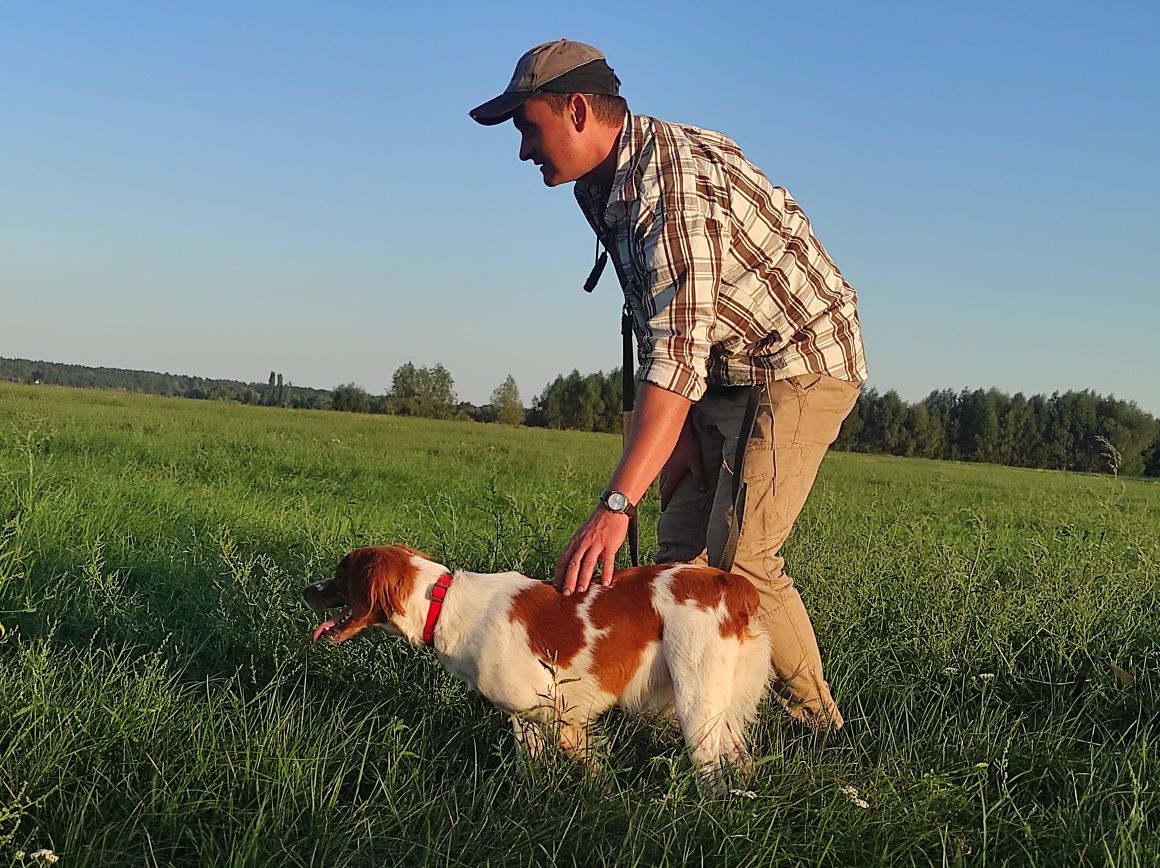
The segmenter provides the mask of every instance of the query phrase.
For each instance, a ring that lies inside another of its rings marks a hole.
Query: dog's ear
[[[383,552],[377,554],[368,566],[366,574],[368,600],[372,611],[387,621],[402,609],[397,609],[396,595],[393,591],[396,567],[395,561]]]
[[[405,601],[414,588],[418,569],[415,558],[422,556],[402,545],[362,550],[356,563],[351,565],[351,598],[360,597],[366,601],[372,614],[384,620],[403,614]]]

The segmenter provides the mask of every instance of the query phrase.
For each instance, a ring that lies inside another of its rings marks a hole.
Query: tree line
[[[833,446],[835,450],[999,464],[1021,467],[1160,477],[1160,422],[1134,404],[1086,390],[1025,397],[1021,392],[1011,396],[997,389],[937,390],[915,404],[904,402],[895,390],[884,392],[864,388]],[[607,374],[560,376],[545,388],[528,415],[528,423],[549,427],[611,432],[620,430],[621,382],[619,369]]]
[[[1026,397],[1020,392],[1012,396],[994,389],[934,391],[917,403],[907,405],[893,389],[881,395],[876,389],[864,390],[843,427],[834,448],[852,451],[989,463],[1031,468],[1160,476],[1160,422],[1134,404],[1087,390]]]
[[[321,409],[329,407],[331,391],[297,386],[283,379],[282,374],[271,371],[269,383],[249,383],[233,380],[114,368],[74,365],[36,360],[0,358],[0,380],[25,383],[37,383],[83,388],[105,389],[204,400],[230,400],[246,404]]]
[[[884,393],[865,388],[832,447],[838,450],[1000,464],[1022,467],[1160,477],[1160,422],[1134,404],[1088,390],[1027,397],[991,389],[933,391],[921,401],[907,404],[893,389]],[[377,397],[355,383],[342,384],[330,391],[293,386],[274,370],[265,384],[0,358],[0,379],[95,388],[112,388],[166,395],[286,407],[389,414],[438,419],[458,419],[598,432],[617,432],[621,427],[622,382],[619,368],[603,373],[558,375],[526,408],[511,374],[492,392],[490,402],[481,406],[457,400],[452,374],[441,364],[422,368],[408,362],[397,368],[386,391]]]

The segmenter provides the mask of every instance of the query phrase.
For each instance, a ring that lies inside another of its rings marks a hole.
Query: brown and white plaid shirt
[[[619,140],[615,178],[606,203],[601,189],[580,180],[573,186],[578,203],[615,263],[633,317],[641,365],[640,378],[697,401],[708,384],[749,385],[814,372],[857,383],[868,377],[854,291],[813,233],[806,215],[783,187],[773,186],[761,171],[745,158],[735,142],[720,133],[629,114]]]

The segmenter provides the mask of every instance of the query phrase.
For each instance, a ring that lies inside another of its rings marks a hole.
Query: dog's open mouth
[[[354,613],[350,606],[346,606],[336,616],[326,619],[313,631],[313,641],[317,642],[321,638],[334,640],[351,619]]]

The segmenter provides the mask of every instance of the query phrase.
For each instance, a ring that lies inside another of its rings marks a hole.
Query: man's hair
[[[621,126],[628,110],[627,103],[623,97],[603,94],[584,94],[592,107],[593,116],[599,123],[609,126]],[[543,97],[554,113],[558,115],[564,114],[572,94],[541,91],[535,95]]]

